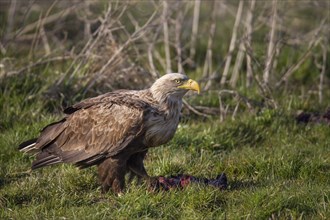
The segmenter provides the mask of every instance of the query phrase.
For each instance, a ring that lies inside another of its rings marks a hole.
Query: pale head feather
[[[182,101],[183,96],[187,93],[188,90],[180,89],[177,84],[176,81],[177,80],[185,81],[189,79],[186,75],[179,73],[168,73],[156,80],[154,84],[151,86],[150,90],[153,96],[157,101],[161,103],[163,102]]]

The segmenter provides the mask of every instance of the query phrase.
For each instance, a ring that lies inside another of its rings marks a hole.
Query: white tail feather
[[[36,144],[37,143],[33,143],[19,150],[22,152],[26,153],[30,153],[32,150],[32,153],[34,149],[35,150],[37,149],[34,147]]]

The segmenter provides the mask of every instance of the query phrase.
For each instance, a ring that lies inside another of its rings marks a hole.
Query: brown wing
[[[107,98],[115,98],[119,93],[120,95],[120,90],[116,91],[118,92],[112,93],[108,93],[95,97],[84,100],[69,107],[64,110],[64,113],[67,114],[71,114],[78,110],[82,109],[86,109],[90,107],[101,103]],[[123,89],[122,91],[124,91]]]
[[[95,102],[94,98],[94,104],[80,105],[80,110],[74,106],[75,110],[63,120],[59,122],[51,124],[44,129],[33,148],[41,150],[31,168],[36,168],[48,165],[64,162],[73,163],[79,166],[84,167],[94,164],[106,157],[115,155],[122,151],[143,129],[143,118],[145,109],[131,105],[136,102],[133,99],[125,103],[118,103],[114,101],[106,102],[100,100]],[[126,101],[130,99],[126,96]]]

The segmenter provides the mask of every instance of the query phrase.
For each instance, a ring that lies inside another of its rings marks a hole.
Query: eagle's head
[[[150,89],[152,94],[153,94],[154,98],[161,102],[163,101],[170,100],[174,101],[177,100],[181,100],[186,93],[190,90],[192,90],[196,91],[200,94],[200,89],[199,84],[195,81],[191,79],[189,79],[186,75],[179,73],[169,73],[157,79]]]

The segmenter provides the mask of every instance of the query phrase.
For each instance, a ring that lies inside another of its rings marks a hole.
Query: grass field
[[[145,163],[149,174],[166,176],[184,173],[201,177],[213,178],[222,171],[228,175],[229,185],[228,190],[222,191],[215,188],[196,185],[191,185],[181,190],[174,190],[167,192],[148,192],[146,185],[130,184],[124,196],[117,197],[110,193],[101,196],[95,168],[80,170],[68,164],[45,168],[31,172],[27,172],[33,158],[17,151],[17,146],[20,142],[37,135],[39,129],[57,117],[49,114],[28,117],[1,132],[0,141],[1,168],[0,173],[0,219],[138,219],[143,218],[160,219],[237,219],[241,218],[254,219],[282,218],[303,219],[328,219],[330,215],[329,201],[330,193],[330,138],[329,126],[320,124],[297,124],[290,112],[268,110],[255,116],[245,115],[234,121],[230,120],[220,123],[216,120],[196,121],[190,120],[181,124],[174,139],[167,145],[151,150]],[[33,113],[28,109],[26,115]]]

